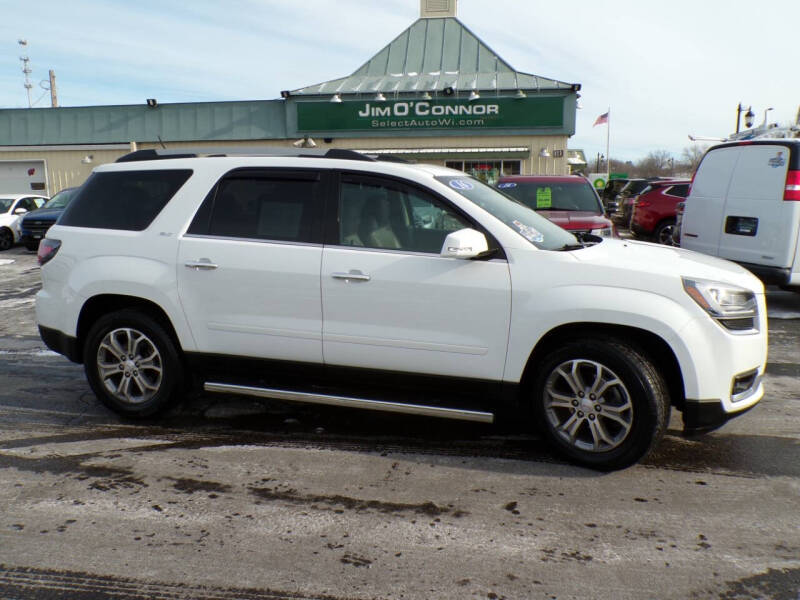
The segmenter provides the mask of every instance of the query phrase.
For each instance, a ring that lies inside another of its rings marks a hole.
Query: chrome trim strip
[[[486,423],[493,423],[495,416],[491,413],[420,405],[416,405],[375,400],[300,392],[211,382],[204,382],[204,390],[208,392],[229,393],[288,401],[346,407],[397,413],[417,415]]]
[[[271,336],[280,337],[302,339],[307,339],[321,341],[321,333],[319,330],[315,331],[311,331],[271,328],[262,327],[232,323],[209,322],[207,325],[208,330],[213,331],[217,331]]]
[[[357,344],[363,345],[428,351],[483,356],[487,355],[489,351],[488,347],[447,344],[410,340],[405,339],[400,340],[385,338],[379,338],[328,333],[323,332],[323,343],[334,343]]]
[[[206,240],[241,243],[244,242],[251,243],[277,245],[282,246],[300,246],[321,248],[324,246],[318,243],[294,241],[276,240],[261,238],[253,238],[229,236],[224,236],[200,234],[195,234],[185,233],[180,237],[185,238],[201,239]]]

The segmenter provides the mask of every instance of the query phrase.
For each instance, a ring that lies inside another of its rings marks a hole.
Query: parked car
[[[649,179],[636,178],[638,179],[629,179],[616,198],[617,206],[616,210],[611,216],[613,221],[622,227],[629,228],[634,199],[651,183]]]
[[[20,221],[21,241],[28,250],[37,250],[41,239],[45,236],[47,231],[58,219],[79,188],[73,188],[65,188],[58,192],[40,208],[25,215]]]
[[[633,206],[630,229],[636,236],[651,238],[655,242],[668,245],[674,245],[673,236],[676,220],[677,204],[681,202],[686,198],[691,180],[659,180],[651,182],[636,198]]]
[[[574,234],[581,236],[588,234],[610,237],[615,235],[613,223],[604,216],[604,208],[595,189],[587,179],[578,175],[564,176],[530,176],[515,175],[500,177],[496,187],[506,194],[528,206],[558,225]]]
[[[279,149],[266,156],[157,150],[138,151],[96,169],[38,248],[43,286],[35,298],[39,332],[48,347],[83,365],[96,398],[126,417],[144,417],[164,411],[193,380],[205,391],[489,423],[510,415],[525,429],[538,429],[567,458],[598,469],[624,468],[648,454],[664,434],[672,405],[682,411],[685,431],[710,431],[755,405],[762,397],[767,348],[766,309],[763,286],[751,273],[733,264],[670,248],[607,237],[584,242],[523,204],[464,173],[442,167],[385,161],[347,150]]]
[[[605,208],[606,215],[610,215],[618,210],[618,205],[617,196],[625,185],[630,180],[627,178],[609,179],[600,195],[600,196]]]
[[[720,144],[709,149],[698,166],[686,204],[682,223],[681,246],[690,249],[735,261],[749,269],[765,282],[800,291],[800,139],[770,139]]]
[[[0,194],[0,250],[7,250],[20,240],[20,221],[23,215],[30,211],[34,211],[41,206],[47,201],[47,197],[27,194]]]

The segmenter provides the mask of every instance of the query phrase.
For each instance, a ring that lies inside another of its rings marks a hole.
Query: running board
[[[204,390],[208,392],[228,393],[295,402],[318,404],[416,415],[486,423],[493,423],[495,417],[492,413],[401,403],[310,393],[210,382],[204,382]]]

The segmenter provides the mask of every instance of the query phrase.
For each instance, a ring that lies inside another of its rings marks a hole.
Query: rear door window
[[[187,233],[194,235],[208,235],[218,237],[304,243],[321,243],[322,211],[322,181],[318,171],[272,171],[267,170],[249,171],[245,170],[228,174],[211,192],[197,213]]]
[[[61,217],[59,224],[78,227],[139,231],[146,229],[190,176],[192,170],[178,170],[118,171],[95,172],[78,191]]]

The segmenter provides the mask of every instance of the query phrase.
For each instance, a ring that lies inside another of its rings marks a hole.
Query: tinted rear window
[[[81,227],[141,231],[148,227],[154,219],[190,176],[192,170],[153,170],[149,171],[119,171],[94,173],[79,190],[60,219],[58,224]]]

